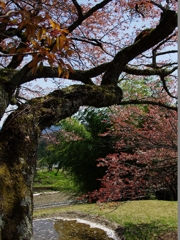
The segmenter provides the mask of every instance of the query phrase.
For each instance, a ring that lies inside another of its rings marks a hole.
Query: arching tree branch
[[[113,84],[117,84],[117,83],[119,76],[123,70],[124,66],[130,61],[143,52],[147,50],[155,45],[167,37],[174,31],[177,26],[177,16],[176,12],[172,11],[168,10],[170,11],[167,11],[157,27],[151,31],[148,35],[145,36],[141,39],[130,46],[125,48],[119,52],[117,54],[105,73],[102,80],[102,85],[109,84],[110,82]]]

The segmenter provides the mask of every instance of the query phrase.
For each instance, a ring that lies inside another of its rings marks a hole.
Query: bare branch
[[[156,53],[156,56],[163,55],[167,54],[178,53],[178,50],[169,50],[171,51],[159,52],[161,53]]]
[[[130,68],[127,64],[123,69],[123,71],[129,74],[137,75],[146,76],[158,75],[159,76],[167,76],[176,70],[177,70],[178,67],[175,67],[171,69],[144,69]]]
[[[163,87],[164,89],[171,98],[179,99],[177,97],[172,95],[169,91],[167,86],[166,83],[164,76],[161,76],[160,78],[163,84]]]
[[[148,100],[129,100],[127,101],[120,101],[122,102],[118,105],[127,105],[131,104],[140,105],[146,104],[144,105],[154,105],[166,108],[166,109],[175,110],[173,111],[178,111],[178,108],[175,106],[166,105],[166,104],[160,102]]]
[[[83,16],[83,15],[81,7],[76,0],[72,0],[72,1],[76,8],[78,13],[79,18],[82,18]]]
[[[70,30],[68,31],[71,32],[80,25],[80,24],[94,13],[105,6],[106,5],[113,0],[105,0],[97,4],[84,14],[75,21],[73,21],[75,22],[66,29]]]

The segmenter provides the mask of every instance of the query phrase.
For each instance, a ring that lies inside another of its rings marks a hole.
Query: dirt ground
[[[86,213],[74,212],[70,212],[66,213],[62,213],[54,214],[51,216],[47,215],[43,215],[43,218],[50,217],[54,217],[73,218],[78,218],[93,222],[98,223],[104,226],[113,230],[114,230],[121,240],[123,240],[123,227],[120,226],[115,223],[113,223],[102,217],[98,217],[94,215],[84,214]],[[34,195],[34,205],[55,203],[60,202],[65,202],[71,200],[72,200],[76,201],[76,197],[71,194],[67,194],[59,192],[48,192],[46,193],[40,193],[40,195]],[[172,232],[158,237],[158,240],[178,240],[178,237],[177,232]]]

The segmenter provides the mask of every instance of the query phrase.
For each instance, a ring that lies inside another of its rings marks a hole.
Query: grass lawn
[[[94,214],[98,216],[102,216],[111,221],[115,222],[121,226],[125,227],[125,232],[126,240],[138,240],[161,239],[156,237],[164,233],[173,232],[177,230],[177,221],[178,223],[177,214],[177,202],[168,201],[150,200],[142,200],[140,201],[118,202],[114,203],[102,204],[93,204],[73,205],[53,208],[49,209],[45,209],[35,210],[34,217],[39,218],[46,216],[47,217],[54,214],[58,215],[58,213],[65,212],[81,212],[89,214]]]
[[[77,188],[74,183],[72,178],[68,175],[61,171],[60,170],[56,176],[56,172],[58,172],[54,170],[50,172],[46,171],[48,170],[44,170],[42,171],[38,171],[35,178],[35,182],[34,185],[35,189],[41,188],[40,189],[52,190],[65,191],[69,191],[76,192],[77,190]]]

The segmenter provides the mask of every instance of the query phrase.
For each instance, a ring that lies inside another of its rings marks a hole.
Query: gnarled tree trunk
[[[28,239],[26,240],[32,239],[32,224],[33,202],[33,182],[34,174],[36,166],[36,152],[38,140],[39,131],[35,127],[31,119],[26,119],[22,112],[22,115],[18,117],[19,116],[12,115],[8,120],[6,124],[0,134],[0,211],[1,239]]]
[[[1,240],[28,240],[32,239],[33,232],[32,225],[33,203],[33,182],[36,165],[36,153],[38,142],[38,138],[41,132],[41,130],[54,124],[60,120],[69,116],[78,111],[80,106],[85,105],[100,107],[111,105],[120,102],[122,98],[122,92],[120,88],[112,85],[103,87],[92,85],[75,85],[62,90],[55,91],[43,98],[34,99],[25,104],[20,106],[18,110],[11,114],[7,119],[0,134],[0,216]]]

